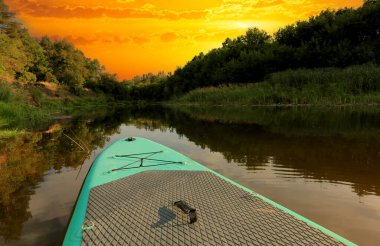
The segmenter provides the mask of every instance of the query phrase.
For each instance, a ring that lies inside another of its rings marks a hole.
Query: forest
[[[196,56],[183,67],[178,69],[165,80],[142,87],[131,89],[131,95],[135,98],[141,98],[163,100],[176,96],[182,95],[194,89],[203,87],[218,86],[224,84],[240,84],[260,82],[264,80],[274,73],[287,70],[326,68],[343,68],[354,65],[365,64],[379,64],[380,60],[380,4],[378,0],[367,1],[358,9],[347,8],[336,10],[326,10],[304,21],[299,21],[294,24],[281,28],[272,35],[257,28],[248,29],[246,34],[233,39],[228,38],[223,42],[222,47],[214,49],[206,54],[201,53]],[[380,85],[373,89],[378,90]]]
[[[263,30],[256,28],[249,28],[245,34],[235,38],[228,38],[222,43],[221,47],[213,49],[206,54],[202,53],[196,56],[184,66],[167,75],[160,73],[156,75],[150,74],[135,78],[131,81],[118,81],[115,75],[107,73],[98,60],[88,58],[72,44],[65,40],[52,40],[46,37],[36,39],[31,36],[21,22],[16,19],[14,13],[10,12],[4,2],[0,0],[0,80],[5,81],[11,81],[15,80],[21,83],[32,83],[40,81],[46,81],[67,86],[73,94],[80,95],[87,89],[109,95],[117,100],[134,100],[157,101],[168,100],[185,94],[194,89],[213,86],[255,83],[266,80],[278,72],[298,70],[328,68],[342,69],[351,66],[364,64],[363,70],[369,64],[376,67],[380,62],[380,3],[376,0],[365,1],[362,6],[356,9],[350,8],[335,10],[324,10],[320,14],[281,28],[272,35]],[[371,91],[378,91],[380,85],[376,81],[371,80]],[[369,86],[365,83],[360,83],[364,89]]]

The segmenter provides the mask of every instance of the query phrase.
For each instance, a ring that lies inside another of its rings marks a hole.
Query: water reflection
[[[0,143],[0,234],[6,242],[19,239],[22,232],[22,227],[23,223],[32,218],[29,209],[29,201],[35,190],[46,175],[48,171],[59,174],[64,167],[78,168],[89,155],[66,137],[71,136],[92,149],[103,146],[108,139],[109,136],[117,132],[117,126],[104,124],[104,122],[110,122],[106,119],[100,119],[94,120],[88,119],[87,121],[81,120],[76,121],[67,126],[61,126],[58,122],[45,131],[27,134]]]
[[[16,138],[0,143],[0,243],[15,244],[22,244],[30,234],[35,238],[32,244],[59,244],[78,191],[92,160],[109,142],[132,133],[147,135],[180,151],[193,157],[206,164],[216,160],[218,152],[230,166],[235,164],[246,169],[245,173],[240,172],[236,181],[244,182],[241,176],[248,175],[250,180],[259,176],[249,176],[266,172],[266,176],[279,182],[284,182],[296,180],[333,183],[339,187],[351,187],[352,191],[359,196],[376,196],[376,201],[379,205],[380,187],[380,109],[374,108],[357,109],[343,108],[191,108],[173,109],[158,107],[146,107],[142,108],[124,108],[96,117],[75,120],[64,124],[57,122],[48,129]],[[71,136],[94,151],[89,155],[65,136]],[[222,172],[227,172],[228,166],[218,166]],[[359,233],[352,237],[360,241],[363,236]],[[377,216],[380,212],[380,207],[372,212]],[[174,136],[173,140],[170,144],[167,139]],[[316,208],[321,203],[315,199]],[[370,229],[370,224],[361,227]],[[156,135],[148,135],[154,131]],[[49,182],[49,189],[45,186]],[[299,185],[295,189],[301,189]]]
[[[254,170],[268,163],[270,158],[278,167],[285,167],[297,171],[301,177],[334,182],[342,181],[352,183],[356,192],[360,195],[370,192],[380,195],[379,176],[380,178],[380,143],[377,138],[361,139],[350,139],[340,136],[326,136],[322,137],[316,136],[289,136],[271,132],[261,128],[236,124],[215,123],[209,124],[199,123],[198,125],[193,122],[193,129],[181,129],[181,133],[185,135],[192,141],[202,146],[206,146],[212,150],[223,153],[227,160],[232,161],[246,165],[247,169]],[[283,172],[278,172],[278,175],[288,175]]]
[[[354,109],[340,108],[336,109],[326,108],[311,109],[307,108],[296,109],[292,108],[279,109],[273,108],[249,109],[226,109],[215,108],[207,109],[192,108],[183,110],[161,112],[157,110],[148,114],[157,121],[149,121],[137,116],[138,120],[135,125],[144,124],[145,129],[156,129],[158,123],[176,131],[180,135],[184,135],[191,141],[203,148],[207,147],[213,151],[222,153],[227,160],[246,165],[248,170],[255,170],[267,164],[270,158],[279,167],[284,167],[296,171],[301,177],[334,182],[344,182],[351,183],[355,192],[359,195],[372,193],[380,196],[380,132],[380,109],[373,108],[367,109]],[[285,172],[277,172],[281,176],[287,176]]]

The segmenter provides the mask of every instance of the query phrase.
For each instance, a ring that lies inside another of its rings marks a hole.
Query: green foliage
[[[44,51],[34,38],[32,38],[27,31],[15,17],[13,13],[9,12],[7,7],[1,0],[0,5],[0,55],[2,63],[0,67],[0,73],[23,82],[34,82],[43,78],[46,73],[50,72],[49,66]]]
[[[272,74],[265,82],[245,85],[234,85],[204,88],[195,90],[176,100],[177,103],[194,104],[223,105],[246,105],[301,104],[380,104],[380,66],[372,65],[362,65],[360,66],[352,66],[344,69],[330,68],[289,70]]]
[[[0,139],[3,134],[23,132],[31,130],[42,129],[48,126],[54,117],[65,115],[69,115],[74,117],[78,115],[82,116],[107,111],[105,107],[111,105],[108,98],[102,94],[98,95],[85,95],[81,97],[70,96],[64,99],[59,99],[52,97],[48,97],[40,90],[35,87],[32,87],[26,90],[24,87],[22,89],[18,88],[18,98],[15,98],[12,93],[10,96],[4,92],[16,90],[16,88],[9,88],[9,84],[5,84],[5,87],[0,86]],[[34,106],[24,99],[32,100]],[[19,100],[21,96],[23,100]]]
[[[6,33],[9,37],[14,38],[15,38],[25,33],[25,31],[19,21],[18,21],[14,18],[15,14],[9,11],[8,7],[4,2],[3,0],[0,0],[0,31]]]
[[[21,40],[16,39],[16,40],[9,37],[4,33],[0,31],[0,75],[9,76],[13,78],[17,75],[23,74],[28,63],[28,59],[27,55],[23,51],[23,45]]]
[[[309,69],[289,70],[282,72],[272,74],[267,80],[270,85],[274,87],[285,87],[289,88],[300,89],[311,86],[318,87],[327,91],[333,88],[338,88],[348,94],[356,95],[364,93],[380,91],[380,69],[379,65],[367,64],[365,65],[360,65],[348,67],[344,69],[329,68],[315,69]]]
[[[17,129],[0,129],[0,139],[4,139],[11,138],[18,135],[23,134],[24,132]]]
[[[13,95],[12,91],[8,84],[0,79],[0,101],[4,102],[8,102],[12,99]]]
[[[0,102],[0,118],[6,122],[8,126],[11,125],[16,125],[21,128],[28,129],[35,127],[41,126],[41,123],[45,123],[49,121],[48,112],[41,109],[31,107],[26,105],[15,103],[6,103]]]
[[[29,91],[32,96],[34,103],[35,103],[40,106],[41,104],[42,99],[43,101],[43,93],[42,95],[41,91],[34,89],[33,89],[29,90]]]
[[[25,52],[29,58],[29,62],[26,68],[28,72],[34,74],[33,78],[29,81],[33,82],[38,81],[44,81],[52,71],[51,64],[49,64],[47,56],[45,51],[39,44],[39,43],[28,34],[25,34],[22,40]]]
[[[86,57],[81,51],[77,49],[70,43],[64,40],[51,41],[47,37],[41,38],[40,44],[46,52],[47,59],[52,69],[52,73],[59,82],[70,87],[71,91],[79,95],[83,93],[83,88],[86,82],[91,83],[95,83],[99,81],[103,70],[104,69],[97,60],[92,60]],[[51,74],[47,74],[46,76],[51,76]]]
[[[164,99],[164,84],[161,82],[155,82],[157,83],[153,83],[144,85],[135,85],[129,88],[128,92],[130,97],[133,99],[138,100],[155,101],[159,101]]]
[[[37,78],[35,74],[27,71],[23,71],[22,73],[18,74],[16,74],[16,77],[18,81],[27,83],[28,82],[36,82],[37,80]]]
[[[15,17],[14,13],[10,12],[2,0],[0,0],[0,76],[5,76],[10,79],[25,83],[40,81],[45,81],[64,84],[68,86],[72,92],[78,95],[83,95],[85,84],[98,85],[102,82],[102,75],[105,68],[95,59],[93,60],[86,57],[83,52],[77,49],[70,43],[65,40],[56,40],[52,41],[47,37],[43,37],[38,41],[30,36],[26,29],[22,25]],[[118,87],[116,79],[115,78],[113,87]],[[106,83],[110,83],[109,79]]]
[[[139,75],[134,77],[130,80],[124,80],[123,83],[131,84],[132,85],[136,85],[156,83],[160,82],[166,79],[169,76],[162,71],[156,74],[150,73],[144,74],[140,76]]]
[[[120,100],[124,100],[129,99],[128,91],[125,83],[119,83],[117,80],[116,75],[112,74],[104,73],[100,75],[100,79],[97,81],[91,81],[87,82],[85,86],[97,92],[103,92],[103,93],[111,95],[116,99]]]

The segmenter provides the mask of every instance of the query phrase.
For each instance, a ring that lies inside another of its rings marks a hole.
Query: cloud
[[[68,40],[68,41],[77,45],[86,45],[93,44],[98,41],[98,39],[93,37],[74,36],[69,35],[61,38],[57,37],[56,39],[63,39]]]
[[[84,36],[78,35],[79,36],[73,35],[68,35],[64,36],[56,35],[51,35],[50,38],[54,40],[66,40],[77,45],[85,46],[87,45],[91,45],[99,43],[109,43],[126,44],[131,42],[133,38],[129,37],[111,34],[105,33],[99,33],[95,35]]]
[[[134,0],[115,0],[119,3],[129,3],[134,2]]]
[[[132,40],[130,38],[121,36],[114,36],[113,39],[114,42],[116,43],[120,43],[122,44],[124,43],[128,43]]]
[[[52,3],[48,1],[20,0],[9,0],[13,11],[26,16],[37,17],[69,19],[100,19],[104,17],[116,19],[180,20],[191,20],[208,21],[211,23],[214,21],[252,21],[256,23],[261,21],[270,20],[285,23],[293,22],[298,19],[303,19],[313,14],[317,14],[321,10],[327,7],[334,7],[335,5],[314,0],[225,0],[218,6],[195,10],[185,10],[179,11],[166,9],[162,9],[150,3],[146,3],[139,7],[132,7],[129,5],[117,5],[118,7],[101,6],[57,5],[57,0]],[[126,3],[135,0],[113,0]],[[155,4],[160,4],[156,1]]]
[[[133,42],[137,44],[145,44],[150,42],[150,40],[151,42],[150,37],[142,36],[136,36],[132,37]]]
[[[12,5],[12,9],[18,13],[35,17],[67,18],[80,18],[84,19],[95,18],[100,18],[104,17],[126,19],[132,18],[139,19],[143,18],[146,19],[165,19],[169,20],[188,19],[197,19],[203,17],[208,13],[204,10],[177,11],[171,10],[163,10],[155,9],[155,6],[150,4],[146,4],[141,8],[123,8],[99,7],[101,6],[91,7],[79,6],[71,7],[64,5],[54,5],[42,4],[29,0],[16,0]]]
[[[281,20],[285,22],[291,22],[301,18],[306,18],[312,14],[310,13],[317,14],[321,10],[333,5],[330,3],[322,3],[321,1],[311,0],[224,0],[220,6],[208,10],[207,18],[213,20],[253,20],[257,21],[268,20]]]
[[[163,34],[160,36],[161,41],[164,42],[171,42],[177,39],[178,37],[178,35],[176,33],[172,32],[168,32]]]
[[[142,7],[142,9],[151,9],[155,8],[155,5],[151,4],[144,4]]]
[[[210,30],[188,30],[185,32],[180,34],[172,31],[169,31],[161,33],[152,33],[145,35],[134,33],[129,34],[128,36],[116,34],[105,32],[98,32],[91,35],[50,35],[50,38],[54,40],[66,40],[76,45],[81,46],[102,45],[100,44],[108,45],[112,44],[117,45],[143,45],[151,43],[159,43],[156,41],[160,41],[164,43],[168,43],[176,41],[187,42],[199,41],[203,42],[214,41],[222,42],[226,37],[233,37],[238,34],[242,34],[240,30],[234,29],[229,30],[214,31]]]
[[[254,15],[254,12],[252,7],[255,1],[247,0],[224,0],[222,4],[220,6],[210,9],[209,8],[209,13],[208,18],[215,19],[238,19],[248,15]]]
[[[286,3],[282,0],[275,0],[271,1],[259,1],[252,6],[255,8],[261,8],[272,7],[278,5],[284,4]]]

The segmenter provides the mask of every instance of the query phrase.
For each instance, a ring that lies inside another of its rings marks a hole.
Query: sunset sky
[[[178,66],[182,66],[201,51],[205,52],[220,45],[228,37],[235,37],[244,33],[248,27],[258,27],[272,33],[280,27],[319,13],[323,9],[336,9],[342,7],[357,7],[362,4],[362,0],[215,0],[190,0],[186,1],[164,0],[5,0],[6,4],[10,7],[25,24],[33,35],[38,37],[46,35],[58,38],[65,38],[71,41],[89,57],[96,58],[106,66],[108,72],[116,73],[120,79],[130,78],[136,75],[151,72],[163,71],[167,72],[172,71]]]

